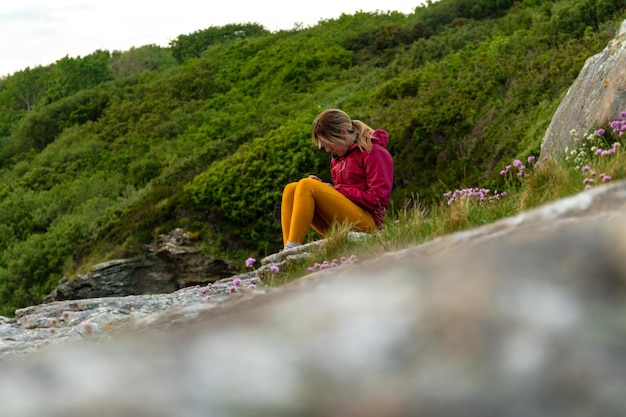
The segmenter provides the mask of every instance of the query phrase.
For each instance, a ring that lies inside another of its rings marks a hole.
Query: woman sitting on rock
[[[314,144],[332,154],[330,169],[333,185],[323,182],[315,174],[285,186],[282,198],[281,219],[284,247],[290,249],[302,244],[310,226],[324,237],[333,223],[349,223],[354,231],[370,233],[381,228],[391,192],[393,179],[393,160],[386,148],[389,140],[387,132],[380,129],[375,130],[359,120],[353,120],[343,111],[336,109],[329,109],[321,113],[313,122],[312,137]]]

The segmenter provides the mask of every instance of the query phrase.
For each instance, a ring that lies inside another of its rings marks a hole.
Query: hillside
[[[416,198],[423,205],[437,204],[445,191],[466,186],[497,186],[504,162],[538,153],[541,138],[556,108],[587,58],[603,48],[625,16],[622,0],[479,0],[440,0],[406,15],[396,13],[343,15],[309,28],[271,33],[256,24],[240,23],[180,35],[167,49],[148,45],[125,51],[96,51],[87,57],[64,57],[51,66],[26,69],[0,81],[0,315],[12,315],[16,308],[39,303],[61,278],[88,268],[91,264],[116,257],[133,255],[163,232],[178,226],[198,233],[205,252],[242,262],[247,256],[274,252],[280,245],[279,204],[283,184],[313,172],[328,180],[328,155],[311,145],[309,124],[321,109],[338,106],[356,118],[389,131],[396,168],[392,213]]]

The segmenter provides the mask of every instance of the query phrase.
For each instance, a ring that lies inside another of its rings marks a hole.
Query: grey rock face
[[[626,111],[626,21],[624,21],[617,35],[602,52],[587,59],[582,69],[554,114],[553,118],[542,140],[541,157],[546,156],[562,155],[567,147],[572,147],[573,141],[570,131],[575,129],[581,139],[588,133],[599,127],[619,118],[620,111]]]
[[[45,302],[105,297],[120,297],[130,295],[170,293],[182,288],[198,285],[203,285],[236,275],[237,269],[231,262],[201,254],[199,249],[182,229],[175,229],[168,234],[162,235],[155,245],[148,247],[145,257],[141,259],[125,259],[115,260],[95,265],[90,272],[72,277],[64,277],[53,291],[45,298]]]
[[[89,273],[78,275],[74,277],[64,277],[57,286],[43,301],[47,302],[65,300],[76,300],[90,298],[123,296],[147,293],[163,293],[172,292],[178,289],[169,275],[165,277],[161,274],[154,272],[155,260],[129,259],[119,259],[95,265]]]
[[[355,265],[321,270],[282,287],[240,293],[238,297],[229,297],[217,308],[200,308],[198,303],[162,311],[128,322],[123,331],[105,340],[64,344],[0,364],[0,413],[15,417],[30,416],[252,416],[558,416],[625,415],[626,357],[626,183],[620,181],[481,228],[455,234]]]

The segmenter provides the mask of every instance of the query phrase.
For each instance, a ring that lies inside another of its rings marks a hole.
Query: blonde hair
[[[359,120],[352,120],[344,111],[337,109],[327,109],[318,115],[313,122],[312,133],[312,140],[319,149],[326,144],[328,145],[337,140],[343,140],[342,134],[344,130],[349,134],[358,133],[356,145],[362,150],[369,152],[372,148],[371,136],[374,130],[364,123]]]

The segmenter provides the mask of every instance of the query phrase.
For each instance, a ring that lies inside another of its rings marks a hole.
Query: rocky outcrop
[[[49,346],[34,354],[6,359],[0,366],[0,413],[16,417],[57,417],[129,415],[136,416],[296,416],[553,416],[626,415],[622,389],[626,384],[623,313],[626,300],[626,182],[615,182],[486,226],[447,236],[374,259],[315,272],[281,287],[225,294],[219,306],[201,298],[182,307],[176,305],[127,321],[107,338],[80,337],[80,341]],[[5,318],[1,325],[23,330]],[[184,291],[179,297],[202,298]],[[30,314],[19,314],[25,324]]]
[[[145,256],[138,258],[114,260],[93,266],[90,272],[70,277],[64,277],[53,291],[45,298],[45,302],[105,297],[120,297],[128,295],[171,293],[179,289],[196,285],[205,285],[235,275],[238,271],[232,262],[201,254],[190,235],[181,229],[176,229],[171,232],[161,236],[155,244],[147,247]]]
[[[547,156],[562,155],[567,147],[572,148],[573,142],[572,130],[576,131],[580,139],[597,128],[608,125],[611,121],[619,119],[620,111],[626,111],[626,21],[624,21],[617,35],[602,52],[587,59],[582,69],[557,109],[547,130],[542,140],[541,157]]]

